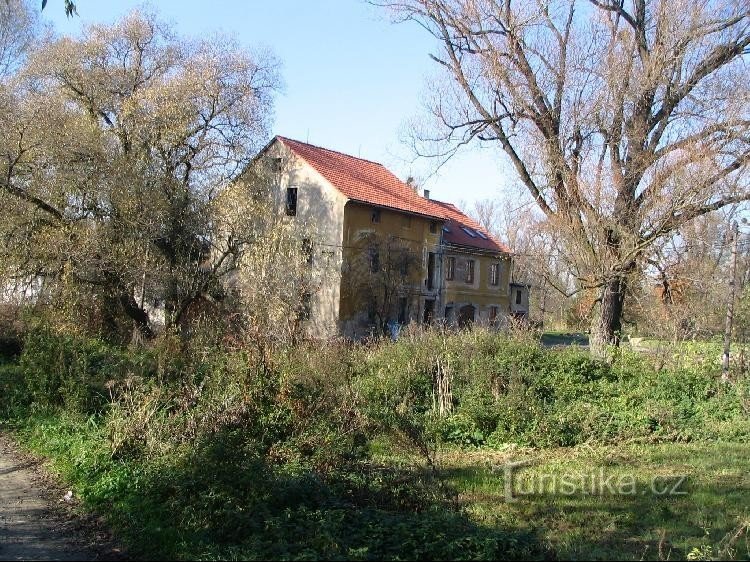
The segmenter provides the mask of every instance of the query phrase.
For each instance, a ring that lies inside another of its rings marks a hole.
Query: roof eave
[[[400,208],[374,203],[369,201],[351,198],[348,198],[347,203],[352,203],[359,204],[371,207],[384,209],[404,214],[445,222],[449,220],[444,217],[411,211],[405,210]]]
[[[466,245],[453,243],[445,241],[443,243],[446,247],[453,248],[463,251],[468,251],[476,253],[485,254],[499,255],[514,256],[513,252],[507,251],[500,249],[492,249]]]

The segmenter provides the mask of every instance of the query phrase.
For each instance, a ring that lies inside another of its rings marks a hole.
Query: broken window
[[[298,189],[295,187],[287,188],[286,201],[286,214],[289,216],[296,216],[297,212],[297,193]]]

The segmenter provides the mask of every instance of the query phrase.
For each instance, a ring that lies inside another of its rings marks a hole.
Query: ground
[[[124,559],[122,551],[113,543],[98,521],[91,517],[77,516],[74,509],[75,497],[64,500],[66,492],[47,474],[38,460],[22,454],[5,436],[0,435],[0,560],[79,560]]]
[[[561,347],[574,345],[585,348],[589,346],[589,339],[587,334],[572,332],[573,333],[563,332],[545,332],[541,337],[541,343],[546,347]]]
[[[505,451],[464,451],[444,454],[440,461],[446,478],[459,492],[459,500],[477,524],[491,526],[503,526],[532,532],[558,559],[582,560],[709,559],[750,560],[750,445],[741,443],[666,443],[610,446],[583,446],[562,449],[526,450],[511,447]],[[511,470],[510,489],[513,501],[507,502],[508,463],[521,461],[529,463]]]

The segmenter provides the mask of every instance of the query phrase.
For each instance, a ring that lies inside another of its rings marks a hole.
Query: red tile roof
[[[412,187],[401,181],[381,164],[283,137],[275,137],[309,164],[347,197],[352,200],[442,219],[443,214],[434,214],[440,210],[430,204],[430,201],[417,194]]]
[[[510,253],[508,248],[494,239],[487,231],[452,204],[424,198],[416,193],[412,187],[400,180],[381,164],[342,153],[284,137],[279,136],[275,138],[304,160],[350,200],[436,218],[444,221],[449,230],[443,232],[443,239],[450,244],[497,252]],[[460,227],[465,227],[476,233],[481,232],[486,239],[477,234],[474,238]]]
[[[443,238],[445,242],[449,244],[505,253],[512,253],[509,248],[497,240],[485,229],[478,223],[469,217],[452,204],[435,200],[429,200],[435,206],[441,208],[446,219],[445,227],[443,231]],[[465,228],[476,235],[472,237],[464,228]]]

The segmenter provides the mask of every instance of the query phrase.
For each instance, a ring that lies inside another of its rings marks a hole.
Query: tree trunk
[[[618,346],[620,342],[622,323],[622,317],[626,285],[625,277],[618,276],[610,280],[603,286],[599,304],[592,320],[592,325],[590,343],[592,353],[599,357],[605,357],[608,346]]]

